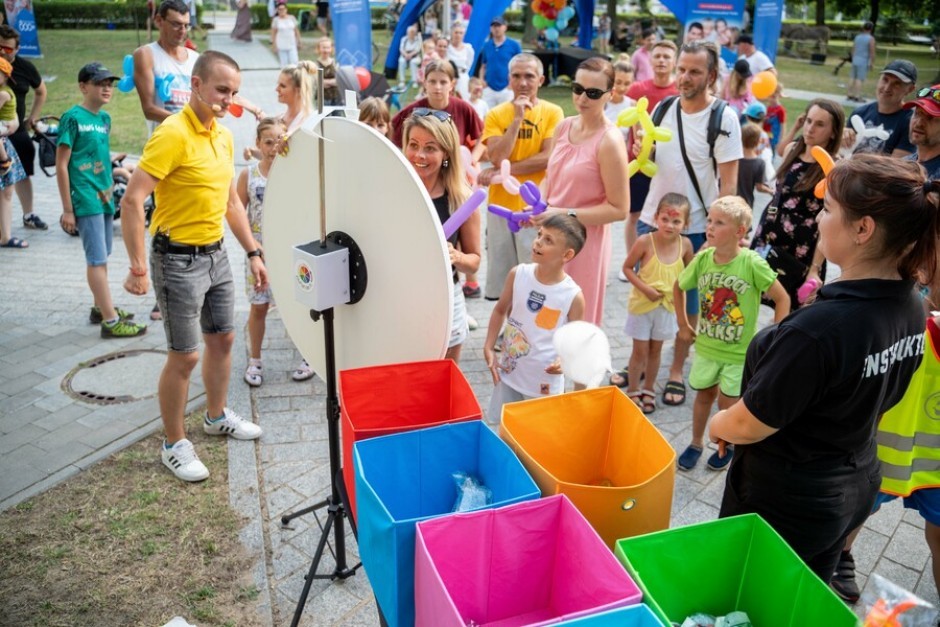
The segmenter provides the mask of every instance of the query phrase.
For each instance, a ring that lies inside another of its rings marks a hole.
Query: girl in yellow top
[[[689,223],[690,203],[684,195],[668,192],[659,202],[655,214],[656,230],[640,237],[630,249],[622,270],[633,287],[628,303],[628,316],[624,331],[634,342],[627,373],[616,373],[610,380],[616,385],[623,385],[623,374],[627,375],[627,394],[646,413],[652,413],[656,407],[653,387],[659,369],[662,345],[665,340],[674,338],[677,332],[672,289],[681,272],[694,256],[691,240],[680,233]],[[648,387],[640,391],[641,379],[644,375]]]

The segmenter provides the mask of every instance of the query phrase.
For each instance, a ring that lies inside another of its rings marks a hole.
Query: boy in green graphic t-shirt
[[[740,242],[750,226],[752,218],[751,209],[745,200],[737,196],[727,196],[715,200],[708,212],[706,231],[706,245],[682,272],[674,288],[679,337],[688,341],[695,339],[695,352],[689,377],[690,386],[697,391],[693,409],[692,442],[680,456],[677,463],[681,470],[692,470],[703,452],[703,440],[709,414],[716,399],[720,410],[730,407],[739,396],[747,347],[756,331],[761,295],[766,292],[775,304],[775,322],[779,322],[789,313],[790,299],[772,269],[757,252],[740,248]],[[696,330],[690,326],[686,313],[684,291],[699,289],[699,321]],[[707,461],[710,470],[723,470],[732,459],[733,450],[730,446],[724,458],[715,453]]]
[[[60,224],[65,231],[71,234],[78,230],[83,244],[87,267],[87,280],[94,298],[94,305],[89,316],[90,322],[101,324],[101,337],[108,338],[137,336],[146,332],[146,326],[130,322],[134,315],[113,306],[107,276],[107,260],[112,250],[114,204],[112,196],[113,181],[112,177],[109,138],[111,119],[101,108],[110,101],[117,77],[99,63],[89,63],[80,70],[78,77],[79,87],[83,95],[83,102],[70,108],[60,119],[56,158],[56,176],[63,208]]]

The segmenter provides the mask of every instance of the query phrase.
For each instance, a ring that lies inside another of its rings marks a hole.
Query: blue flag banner
[[[372,69],[372,45],[371,16],[368,0],[330,0],[330,13],[332,18],[335,40],[337,64]]]
[[[755,47],[763,52],[774,62],[776,57],[778,40],[780,35],[783,13],[783,0],[756,0],[754,22],[754,30],[753,34]]]
[[[20,35],[20,48],[17,54],[24,57],[41,57],[41,53],[38,40],[38,34],[32,0],[4,0],[7,21]]]
[[[418,19],[429,6],[433,4],[434,0],[413,0],[405,4],[389,45],[389,48],[385,63],[385,72],[386,76],[391,77],[397,75],[400,42],[402,38],[406,36],[407,28],[411,25],[417,23]],[[406,77],[398,77],[402,80]]]

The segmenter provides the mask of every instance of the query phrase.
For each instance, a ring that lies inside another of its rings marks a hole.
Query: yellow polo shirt
[[[523,122],[519,128],[514,146],[509,158],[511,163],[523,160],[536,155],[540,152],[543,141],[554,137],[555,128],[564,118],[563,110],[557,105],[539,98],[538,104],[526,112]],[[515,116],[514,103],[510,101],[499,105],[491,110],[486,117],[481,141],[485,143],[494,136],[503,136],[512,124]],[[521,196],[509,194],[500,183],[489,187],[489,202],[516,211],[522,211],[526,205]],[[514,177],[521,183],[531,181],[539,186],[545,175],[545,171]],[[501,164],[491,164],[498,171]]]
[[[138,166],[158,180],[155,191],[156,207],[150,223],[150,233],[167,232],[173,242],[190,245],[206,245],[222,239],[224,229],[223,222],[234,172],[234,140],[231,132],[213,119],[210,129],[205,128],[188,103],[181,112],[169,116],[158,126],[145,146]]]

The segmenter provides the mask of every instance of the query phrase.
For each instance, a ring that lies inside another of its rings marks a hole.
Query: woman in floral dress
[[[821,146],[833,156],[838,152],[845,123],[844,111],[841,105],[829,99],[817,99],[810,102],[806,111],[801,115],[783,140],[786,146],[783,153],[783,160],[777,172],[777,189],[773,199],[764,212],[753,237],[752,248],[759,250],[773,248],[779,257],[792,257],[802,266],[802,280],[781,281],[788,289],[793,309],[798,308],[797,288],[806,280],[816,278],[821,284],[824,277],[824,258],[816,249],[818,234],[816,218],[824,203],[814,195],[815,184],[826,176],[811,154],[812,146]],[[793,139],[797,131],[801,131],[800,138]]]

